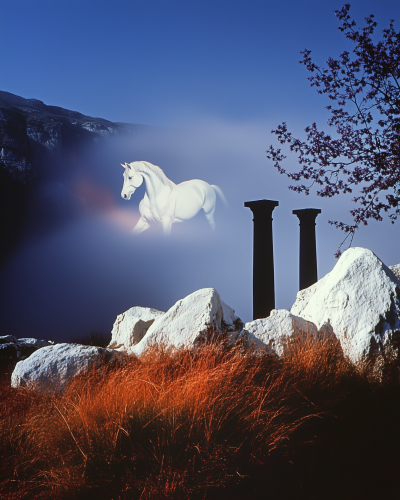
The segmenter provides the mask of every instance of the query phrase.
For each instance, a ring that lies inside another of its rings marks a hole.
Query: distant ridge
[[[93,124],[96,130],[90,130],[103,135],[108,135],[107,131],[112,134],[111,130],[118,133],[123,132],[132,132],[142,128],[149,128],[145,125],[119,122],[112,122],[103,118],[91,117],[75,111],[56,106],[44,104],[42,101],[32,98],[27,99],[17,95],[4,91],[0,91],[0,108],[16,108],[24,114],[28,116],[45,119],[46,118],[62,118],[66,119],[72,124],[76,125]]]

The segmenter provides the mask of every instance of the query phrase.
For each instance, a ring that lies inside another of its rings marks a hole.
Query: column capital
[[[250,208],[254,215],[255,216],[271,216],[273,211],[275,207],[279,205],[278,201],[271,200],[267,200],[260,200],[245,202],[244,205],[245,207]]]
[[[314,220],[315,222],[316,217],[321,213],[321,209],[309,208],[305,208],[307,209],[297,209],[292,211],[292,214],[297,215],[298,219],[299,218],[300,222],[305,221],[310,221]]]

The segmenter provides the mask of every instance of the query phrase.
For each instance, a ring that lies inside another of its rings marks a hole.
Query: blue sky
[[[1,89],[26,97],[34,97],[45,102],[111,120],[167,126],[176,123],[182,115],[199,113],[229,120],[278,120],[291,115],[307,122],[324,106],[308,85],[306,71],[298,64],[300,50],[310,47],[319,63],[343,49],[347,44],[337,27],[338,23],[333,11],[341,8],[344,2],[337,0],[294,1],[288,0],[279,2],[250,0],[170,0],[120,1],[2,0],[0,8],[2,27],[0,37]],[[352,12],[359,21],[373,12],[383,28],[390,18],[398,17],[400,7],[396,0],[358,0],[352,3]]]
[[[292,209],[314,207],[324,210],[317,220],[318,265],[320,278],[336,264],[333,255],[344,235],[327,224],[327,219],[349,220],[350,197],[323,201],[312,194],[307,198],[287,190],[288,181],[277,173],[265,157],[265,151],[274,140],[269,131],[284,120],[300,137],[305,127],[314,121],[322,126],[326,121],[326,100],[309,87],[307,71],[299,63],[301,49],[310,48],[317,63],[352,47],[340,32],[334,10],[344,6],[341,1],[254,1],[250,0],[122,1],[1,0],[0,9],[0,89],[25,97],[114,121],[145,124],[162,127],[127,144],[115,142],[109,150],[97,155],[84,172],[93,184],[109,190],[119,210],[131,210],[134,220],[142,193],[128,204],[119,198],[122,180],[119,162],[145,159],[160,166],[175,183],[195,177],[220,186],[229,200],[229,207],[217,206],[217,233],[212,235],[201,216],[176,231],[167,242],[155,231],[134,242],[103,213],[22,247],[12,257],[0,284],[4,310],[14,311],[24,302],[27,314],[2,316],[3,326],[23,337],[29,323],[32,334],[64,339],[69,333],[84,333],[92,328],[109,332],[116,315],[135,304],[167,310],[178,299],[203,286],[216,286],[222,297],[246,321],[251,320],[251,280],[252,224],[250,210],[243,208],[243,202],[263,198],[279,200],[280,206],[274,211],[274,228],[276,283],[276,308],[291,308],[298,288],[298,225]],[[373,223],[359,231],[353,244],[371,249],[389,266],[400,262],[398,225],[384,223]],[[394,17],[397,31],[400,8],[397,0],[359,0],[351,2],[351,13],[359,23],[370,13],[375,14],[379,31]],[[77,180],[65,179],[66,188],[73,190]],[[296,159],[291,157],[286,166],[296,170]],[[25,283],[23,287],[16,285],[16,275]]]

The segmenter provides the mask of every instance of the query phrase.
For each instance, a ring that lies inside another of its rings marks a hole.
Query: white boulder
[[[314,323],[319,328],[325,323],[329,323],[340,342],[344,354],[354,363],[366,360],[372,355],[379,354],[384,354],[386,350],[400,334],[400,283],[389,269],[377,258],[373,252],[367,249],[354,247],[344,252],[331,272],[319,281],[308,288],[298,292],[296,301],[291,309],[291,313]]]
[[[98,347],[75,344],[62,343],[41,348],[36,351],[26,359],[17,363],[11,377],[11,386],[15,388],[21,386],[35,388],[42,391],[61,391],[72,378],[92,366],[98,366],[104,361],[111,361],[115,356],[120,354],[114,351]]]
[[[199,290],[180,300],[163,315],[156,319],[140,342],[131,348],[129,352],[139,355],[147,349],[151,344],[162,344],[166,346],[177,347],[193,348],[200,333],[206,331],[209,325],[214,329],[221,330],[222,322],[228,325],[232,325],[237,318],[233,309],[223,303],[217,291],[213,288],[205,288]]]
[[[117,316],[116,320],[113,326],[111,341],[107,348],[122,351],[126,351],[140,341],[154,321],[166,313],[151,308],[136,306]]]
[[[310,336],[316,338],[319,332],[315,324],[292,314],[287,310],[283,309],[277,310],[273,309],[269,317],[255,320],[245,324],[243,330],[240,335],[245,341],[248,346],[258,351],[264,351],[270,354],[282,357],[286,349],[290,347],[291,342],[296,339],[305,339]]]

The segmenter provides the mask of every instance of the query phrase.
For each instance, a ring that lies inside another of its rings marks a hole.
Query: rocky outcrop
[[[235,315],[234,310],[224,303],[221,299],[218,292],[213,288],[207,288],[199,290],[180,300],[163,315],[156,319],[140,342],[132,347],[128,352],[139,355],[144,352],[147,348],[153,344],[160,344],[170,347],[176,347],[193,348],[202,332],[206,331],[208,327],[219,330],[226,325],[232,325],[238,319]]]
[[[292,314],[288,311],[284,309],[276,310],[274,308],[268,318],[259,319],[246,323],[240,336],[244,341],[246,345],[256,351],[260,351],[281,357],[290,349],[291,345],[296,339],[303,341],[310,337],[316,339],[320,333],[315,324]],[[333,332],[329,331],[324,335],[330,335],[335,338]]]
[[[46,347],[50,345],[54,345],[54,341],[39,340],[41,339],[31,338],[20,338],[16,341],[23,347],[33,347],[37,349],[39,349],[43,347]]]
[[[141,341],[145,334],[156,319],[165,314],[166,313],[150,308],[136,306],[117,316],[111,333],[112,337],[108,348],[122,351],[126,351]]]
[[[63,343],[55,345],[41,348],[35,352],[27,359],[17,363],[11,377],[11,383],[12,387],[27,387],[46,392],[56,392],[64,390],[73,377],[84,372],[92,367],[99,367],[105,362],[109,362],[115,359],[120,354],[115,351],[97,347]]]
[[[314,323],[319,328],[325,323],[329,323],[340,342],[344,354],[354,363],[360,363],[378,356],[392,358],[398,355],[397,346],[400,336],[400,282],[389,268],[382,263],[372,251],[362,248],[349,248],[340,258],[333,270],[315,284],[299,292],[296,301],[291,309],[291,313]]]
[[[19,346],[15,337],[10,335],[5,336],[0,336],[0,366],[8,365],[12,362],[18,360],[21,356],[21,350]]]
[[[54,344],[54,342],[35,339],[33,338],[26,338],[16,339],[13,335],[0,336],[0,365],[9,364],[24,359],[40,348]]]

